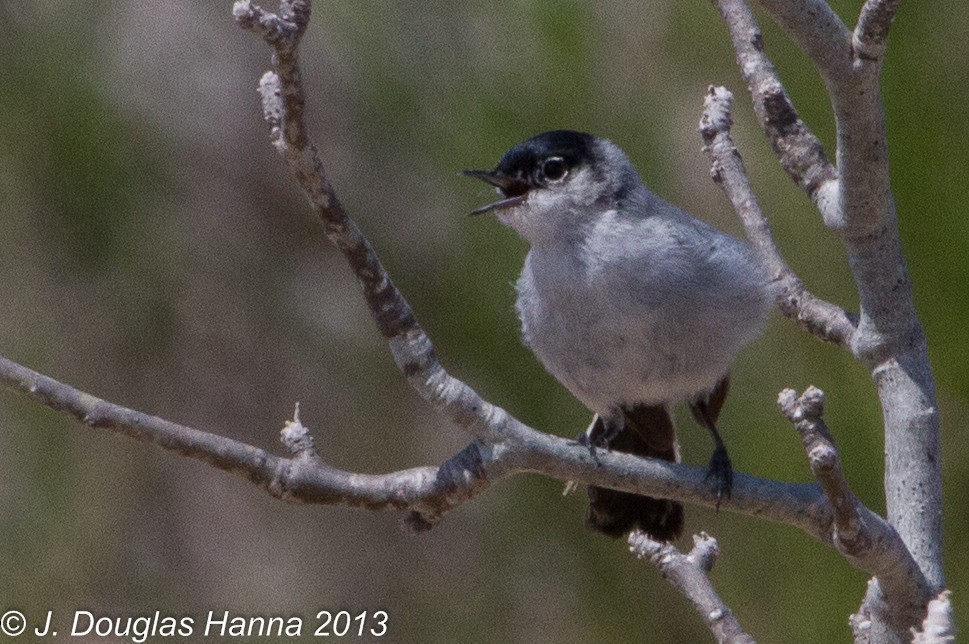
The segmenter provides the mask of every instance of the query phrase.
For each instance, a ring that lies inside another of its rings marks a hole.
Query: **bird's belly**
[[[624,321],[608,316],[561,308],[556,311],[534,311],[534,315],[523,316],[525,339],[547,370],[584,404],[595,412],[606,414],[619,405],[642,403],[653,404],[674,403],[714,386],[727,370],[732,356],[722,356],[715,349],[682,337],[677,328],[648,314]]]

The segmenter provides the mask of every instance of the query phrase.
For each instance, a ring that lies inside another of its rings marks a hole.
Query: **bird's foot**
[[[587,448],[591,456],[598,466],[600,463],[597,453],[597,448],[605,447],[608,451],[608,446],[603,443],[602,436],[590,437],[587,431],[579,434],[577,441],[578,444]]]
[[[717,512],[723,499],[730,499],[733,480],[733,467],[725,448],[721,445],[716,448],[710,461],[707,473],[704,480],[706,483],[710,483],[711,491],[716,495],[716,506]]]
[[[621,422],[612,421],[608,422],[601,416],[596,414],[593,418],[588,428],[577,439],[580,444],[588,448],[591,456],[598,466],[599,462],[596,449],[605,449],[608,453],[610,450],[610,444],[615,437],[619,434],[623,426]]]

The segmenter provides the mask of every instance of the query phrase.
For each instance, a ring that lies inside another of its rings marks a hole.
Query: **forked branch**
[[[707,534],[693,535],[694,546],[690,553],[685,555],[671,544],[655,541],[647,534],[638,530],[631,533],[628,540],[632,552],[640,559],[648,559],[671,585],[688,599],[711,631],[719,644],[755,644],[755,639],[745,632],[732,611],[717,593],[709,577],[710,572],[720,552],[717,540]]]
[[[758,253],[762,263],[777,286],[777,304],[782,313],[798,322],[804,329],[821,339],[846,347],[850,345],[857,321],[855,316],[832,304],[818,298],[810,293],[782,256],[773,237],[769,223],[749,182],[741,156],[731,138],[733,96],[726,88],[710,86],[699,127],[706,149],[711,158],[713,179],[722,187],[744,226],[748,240]]]

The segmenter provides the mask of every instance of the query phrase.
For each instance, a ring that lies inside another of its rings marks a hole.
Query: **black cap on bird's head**
[[[530,191],[540,188],[548,188],[566,182],[570,176],[585,166],[593,167],[595,159],[599,156],[598,141],[593,135],[569,130],[556,130],[540,134],[514,146],[504,155],[494,170],[467,170],[462,174],[480,179],[497,188],[505,198],[477,209],[469,214],[473,215],[520,206],[525,202]]]

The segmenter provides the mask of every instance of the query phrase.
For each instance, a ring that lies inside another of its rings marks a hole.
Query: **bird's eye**
[[[554,183],[562,181],[568,173],[568,167],[564,159],[556,156],[548,158],[542,163],[541,170],[541,176],[545,181]]]

